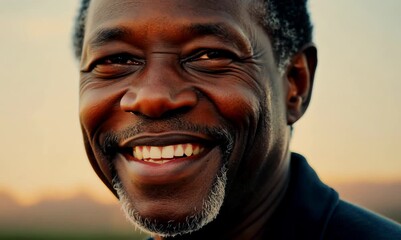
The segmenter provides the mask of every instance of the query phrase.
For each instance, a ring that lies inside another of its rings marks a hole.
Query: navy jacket
[[[294,152],[291,157],[291,168],[290,185],[282,203],[270,221],[264,234],[265,239],[280,240],[290,240],[295,239],[304,240],[354,240],[358,239],[365,240],[380,240],[384,239],[393,240],[401,240],[401,225],[385,217],[347,202],[340,199],[337,192],[320,181],[316,173],[308,164],[304,157]]]

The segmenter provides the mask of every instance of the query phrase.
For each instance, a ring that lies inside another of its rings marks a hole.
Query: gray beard
[[[178,235],[187,234],[198,230],[216,218],[223,203],[227,181],[227,169],[224,163],[217,175],[208,195],[204,200],[202,210],[194,215],[187,216],[185,221],[181,222],[176,222],[172,220],[167,223],[161,223],[156,219],[143,218],[134,207],[117,175],[113,178],[113,186],[117,193],[118,194],[121,207],[127,218],[134,226],[142,231],[152,235],[156,234],[163,237],[173,237]]]

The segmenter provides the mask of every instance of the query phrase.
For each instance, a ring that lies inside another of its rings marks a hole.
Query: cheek
[[[224,92],[219,94],[215,97],[215,101],[221,114],[232,122],[237,126],[246,125],[251,125],[257,122],[260,110],[260,101],[261,99],[248,89],[246,89],[236,86],[238,87],[232,87],[226,88]]]
[[[100,87],[95,84],[90,85],[86,85],[85,87],[81,87],[79,105],[79,110],[80,120],[81,124],[86,132],[89,136],[93,136],[94,132],[108,117],[114,113],[119,106],[119,100],[123,92],[116,86],[109,85]]]
[[[79,111],[81,124],[88,135],[90,135],[90,132],[94,130],[99,123],[100,120],[104,114],[104,110],[108,107],[104,105],[109,101],[104,101],[100,100],[101,96],[97,92],[99,91],[95,91],[87,90],[89,91],[82,92],[80,96]]]
[[[238,82],[234,83],[225,81],[220,83],[215,83],[210,86],[204,86],[200,87],[202,92],[206,95],[215,106],[221,116],[238,128],[248,128],[257,124],[260,115],[261,103],[263,100],[263,95],[260,90],[254,87],[251,87],[247,84],[243,82]]]

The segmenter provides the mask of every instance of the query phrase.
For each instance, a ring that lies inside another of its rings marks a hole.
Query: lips
[[[177,132],[170,133],[153,133],[139,134],[120,142],[114,161],[116,169],[122,178],[127,177],[137,187],[152,186],[159,185],[178,184],[185,182],[199,181],[206,174],[210,174],[211,179],[218,170],[221,163],[221,152],[218,146],[219,141],[212,138],[207,135]]]
[[[215,145],[211,139],[207,136],[195,134],[171,133],[166,133],[164,134],[143,134],[135,136],[132,138],[122,142],[120,145],[122,152],[128,161],[137,161],[158,164],[164,164],[175,160],[194,159],[212,146]]]

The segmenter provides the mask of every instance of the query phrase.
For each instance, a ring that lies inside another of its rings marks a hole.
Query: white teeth
[[[150,149],[150,158],[153,159],[161,159],[161,154],[160,147],[151,146]]]
[[[184,157],[184,156],[188,157],[193,155],[197,155],[202,152],[203,152],[204,148],[199,146],[198,144],[178,144],[176,145],[171,145],[162,147],[160,146],[138,146],[134,147],[133,151],[133,155],[136,159],[159,164],[167,163],[168,162],[175,157]]]
[[[144,159],[146,159],[150,158],[150,155],[148,146],[144,146],[142,149],[142,154]]]
[[[144,161],[149,162],[160,164],[164,163],[162,162],[164,161],[150,159],[148,159]]]
[[[141,152],[140,147],[137,146],[137,148],[136,146],[133,152],[134,152],[134,157],[135,157],[140,160],[144,159],[143,158],[142,151]]]
[[[200,147],[197,145],[196,145],[193,150],[193,155],[195,155],[199,154],[200,150]]]
[[[173,158],[174,156],[174,146],[170,145],[170,146],[163,147],[162,150],[162,155],[161,153],[162,158]]]
[[[193,152],[193,149],[192,144],[186,144],[186,146],[184,152],[186,156],[191,156]]]
[[[178,145],[177,145],[175,150],[174,155],[178,157],[182,157],[184,154],[184,150],[182,145],[180,144]]]

